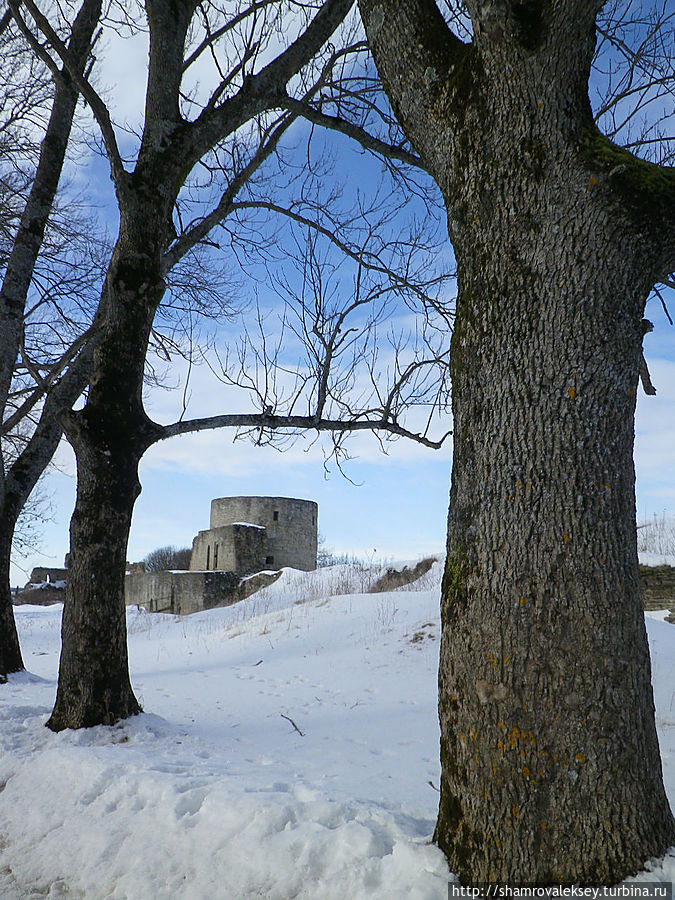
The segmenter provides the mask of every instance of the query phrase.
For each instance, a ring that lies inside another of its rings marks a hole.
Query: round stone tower
[[[274,569],[289,567],[307,571],[316,569],[317,549],[318,506],[314,501],[280,497],[244,497],[215,498],[211,504],[210,528],[215,529],[226,525],[243,524],[262,526],[266,529],[266,550],[265,565]]]

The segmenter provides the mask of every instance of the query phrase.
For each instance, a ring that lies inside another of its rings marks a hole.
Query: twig
[[[296,732],[302,736],[304,736],[304,734],[298,727],[294,721],[289,717],[283,714],[280,714],[282,718],[286,719],[292,725]]]
[[[657,393],[655,388],[653,385],[644,355],[642,354],[640,363],[639,374],[643,389],[646,395],[653,396]]]

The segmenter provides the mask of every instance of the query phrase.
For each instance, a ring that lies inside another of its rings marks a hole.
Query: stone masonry
[[[318,505],[312,501],[279,497],[232,497],[215,499],[211,503],[210,530],[200,532],[194,541],[190,566],[191,571],[229,570],[243,573],[288,567],[309,571],[316,568]]]
[[[182,615],[234,604],[275,581],[281,573],[261,573],[242,579],[237,573],[218,571],[206,572],[167,571],[163,572],[127,574],[125,581],[125,597],[127,605],[142,606],[150,612],[160,612]]]

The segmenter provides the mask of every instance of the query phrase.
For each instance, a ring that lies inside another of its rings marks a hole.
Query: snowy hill
[[[58,664],[60,607],[20,607],[16,612],[28,674],[14,676],[0,691],[0,897],[7,900],[35,897],[134,900],[234,900],[250,898],[446,899],[449,874],[442,854],[429,843],[435,819],[439,773],[436,691],[440,562],[417,583],[388,593],[363,593],[380,572],[344,566],[309,574],[286,570],[278,582],[238,605],[179,618],[128,610],[131,679],[146,713],[115,727],[53,735],[44,726],[54,699]],[[657,712],[667,790],[675,806],[675,627],[649,618]],[[643,878],[675,880],[675,855]]]

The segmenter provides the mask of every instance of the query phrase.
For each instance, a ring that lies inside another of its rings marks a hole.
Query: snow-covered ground
[[[15,676],[0,691],[0,899],[9,900],[44,897],[128,900],[231,900],[265,898],[445,900],[450,876],[443,856],[430,842],[436,810],[439,773],[436,691],[439,563],[419,583],[390,593],[364,594],[373,576],[367,568],[339,567],[314,573],[285,572],[277,583],[235,606],[181,618],[128,610],[131,679],[146,713],[113,727],[54,735],[43,726],[55,699],[61,606],[16,608],[27,674]],[[667,789],[675,807],[675,627],[657,619],[648,617],[659,728]],[[642,879],[675,880],[675,855],[662,862]]]

